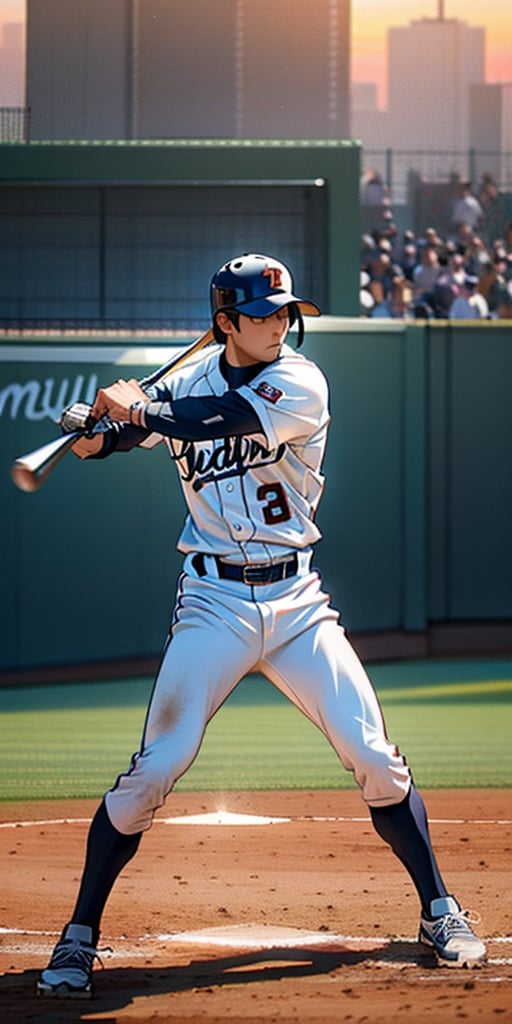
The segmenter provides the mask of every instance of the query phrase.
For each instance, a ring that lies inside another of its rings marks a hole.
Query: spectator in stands
[[[370,167],[363,175],[361,181],[361,201],[364,205],[376,207],[380,210],[382,207],[385,199],[388,199],[388,188],[384,185],[380,172]]]
[[[405,319],[413,316],[413,289],[410,281],[402,274],[397,274],[393,279],[389,299],[390,311],[393,318]]]
[[[452,215],[452,223],[455,236],[458,240],[463,240],[466,233],[464,226],[474,232],[480,229],[483,219],[483,211],[479,201],[472,193],[471,183],[468,181],[463,181],[460,185],[459,196],[454,204]]]
[[[384,183],[380,174],[377,170],[371,168],[362,175],[360,186],[361,214],[364,231],[384,228],[383,217],[384,211],[389,209],[390,204],[389,195],[389,190]]]
[[[429,320],[433,318],[434,314],[432,307],[427,303],[423,301],[419,301],[413,304],[413,315],[415,319],[422,319]]]
[[[382,290],[382,300],[386,299],[389,294],[391,288],[391,284],[395,273],[393,266],[389,249],[384,240],[383,240],[377,251],[370,259],[367,266],[371,284],[378,284]],[[376,302],[380,301],[378,300],[377,293],[380,297],[380,290],[376,289],[372,290]]]
[[[474,232],[470,225],[466,223],[462,223],[459,228],[457,243],[457,251],[465,257],[467,251],[470,250],[473,242]]]
[[[398,256],[399,244],[399,233],[398,228],[395,222],[393,213],[391,207],[384,207],[381,214],[380,223],[376,223],[376,229],[380,241],[385,240],[389,241],[393,253]]]
[[[432,227],[428,227],[425,231],[425,241],[428,246],[436,248],[438,252],[443,248],[443,242],[438,233],[436,229]]]
[[[417,248],[417,242],[415,233],[411,229],[407,229],[403,231],[402,240],[402,249],[401,251],[403,256],[406,246],[413,245]]]
[[[496,309],[496,316],[500,319],[512,319],[512,282],[509,282],[506,287],[502,292]]]
[[[397,273],[392,280],[389,292],[385,295],[381,283],[377,281],[369,281],[367,287],[373,304],[368,307],[368,314],[373,318],[388,318],[403,319],[413,315],[412,308],[413,295],[411,285],[401,273]]]
[[[512,255],[512,221],[507,224],[504,235],[503,244],[504,247],[509,256]]]
[[[499,249],[493,260],[494,283],[492,290],[492,303],[495,310],[503,300],[507,291],[507,286],[510,280],[510,265],[505,252]]]
[[[463,260],[465,268],[468,273],[479,277],[484,266],[488,261],[488,253],[481,235],[473,234],[469,243],[465,249]]]
[[[512,288],[512,221],[500,237],[489,244],[465,222],[458,240],[450,237],[444,241],[435,228],[428,228],[418,242],[412,229],[405,230],[399,239],[386,237],[377,229],[362,236],[361,249],[361,269],[365,275],[365,284],[361,286],[361,315],[382,316],[413,316],[417,318],[475,317],[500,318],[510,315]],[[464,300],[452,309],[453,304],[459,296]],[[406,289],[413,285],[412,300]]]
[[[454,300],[449,311],[449,319],[476,319],[488,316],[488,308],[485,300],[481,293],[477,294],[476,290],[478,283],[478,276],[466,274],[464,282],[460,293]]]
[[[506,282],[510,281],[512,278],[512,252],[508,253],[502,242],[496,245],[493,251],[493,263],[496,269],[496,274]]]
[[[448,268],[452,281],[459,290],[462,287],[466,273],[464,260],[464,256],[456,250],[455,252],[450,255],[448,262]]]
[[[434,287],[441,270],[437,250],[435,246],[425,245],[421,252],[420,261],[414,269],[412,278],[414,293],[414,298],[416,302],[424,303],[433,308],[433,293]]]
[[[463,280],[466,274],[463,271],[462,281],[456,282],[453,266],[453,257],[449,256],[446,250],[439,255],[440,273],[434,285],[432,299],[432,305],[435,317],[442,319],[448,318],[451,307],[454,301],[460,293]]]
[[[368,288],[373,304],[370,311],[371,318],[391,317],[391,310],[389,300],[389,294],[385,292],[381,281],[375,280],[370,280]]]
[[[508,257],[507,249],[504,240],[501,238],[495,241],[491,247],[490,252],[492,261],[497,260],[506,262]]]
[[[476,196],[481,206],[483,212],[481,232],[487,245],[491,245],[499,233],[502,213],[501,208],[501,196],[497,185],[491,173],[489,172],[484,172],[481,178],[477,189]]]
[[[478,310],[480,319],[490,319],[489,309],[488,304],[484,296],[478,291],[478,278],[476,278],[476,283],[473,294],[470,298],[470,304]],[[469,275],[470,278],[475,276],[473,275]]]
[[[444,245],[444,250],[447,256],[450,257],[459,252],[458,246],[455,241],[451,238],[447,238],[447,239]]]
[[[506,298],[507,284],[503,276],[499,272],[500,261],[489,260],[482,270],[478,285],[478,292],[483,296],[487,303],[490,316],[494,318],[498,317],[498,309],[504,298]]]
[[[399,261],[399,264],[404,275],[408,281],[412,282],[414,270],[418,263],[418,250],[416,244],[410,243],[404,247],[404,251],[402,257]]]

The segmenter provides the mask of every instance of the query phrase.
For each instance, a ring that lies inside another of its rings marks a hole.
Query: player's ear
[[[226,311],[219,311],[215,314],[214,319],[213,327],[215,339],[219,342],[224,344],[227,340],[229,335],[233,333],[233,328],[238,332],[239,315],[237,311],[232,310]]]
[[[227,338],[219,323],[219,316],[225,316],[225,313],[215,313],[213,320],[213,335],[216,341],[218,341],[219,345],[225,345]]]
[[[215,318],[215,322],[217,326],[222,330],[224,334],[231,332],[233,325],[231,320],[228,314],[224,311],[216,312]]]

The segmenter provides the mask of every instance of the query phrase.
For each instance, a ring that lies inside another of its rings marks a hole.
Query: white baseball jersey
[[[240,562],[265,562],[313,544],[321,535],[313,519],[322,493],[324,480],[321,471],[329,420],[327,381],[317,366],[286,344],[279,359],[263,367],[250,383],[238,388],[239,394],[254,408],[265,433],[205,441],[165,439],[172,458],[176,461],[189,512],[177,548],[186,553],[198,550]],[[165,384],[173,399],[222,394],[229,388],[218,364],[222,346],[215,346],[212,351],[170,376]]]
[[[231,389],[222,372],[222,346],[218,346],[149,390],[146,417],[150,430],[166,427],[166,443],[178,468],[189,511],[177,546],[185,553],[170,631],[149,705],[141,748],[105,799],[110,820],[121,833],[139,832],[150,827],[154,813],[198,753],[207,723],[246,674],[261,671],[323,731],[347,769],[352,772],[368,804],[377,807],[403,801],[411,783],[407,764],[386,735],[378,699],[322,588],[319,575],[311,566],[311,545],[321,536],[313,518],[323,490],[322,463],[329,420],[327,382],[317,366],[285,344],[278,360],[255,368],[248,382]],[[298,551],[291,577],[256,584],[219,575],[219,558],[236,563],[274,563]],[[202,397],[200,431],[180,430],[185,437],[214,436],[216,440],[176,440],[176,434],[187,413],[177,403]],[[221,399],[228,390],[237,397],[230,402],[232,436],[222,437],[228,420]],[[259,424],[259,433],[244,433],[246,423]],[[130,427],[126,444],[137,436]],[[174,414],[177,430],[171,438]]]
[[[449,900],[431,850],[425,809],[413,786],[407,762],[387,735],[380,705],[373,686],[349,641],[312,562],[312,547],[321,535],[314,521],[323,488],[322,464],[329,421],[327,382],[317,365],[285,344],[276,360],[235,367],[227,362],[224,345],[216,345],[147,389],[140,424],[114,421],[104,432],[102,450],[96,457],[164,441],[177,467],[189,511],[177,547],[185,554],[169,630],[147,711],[140,747],[105,797],[106,816],[96,817],[89,838],[86,866],[77,905],[76,923],[91,920],[94,895],[102,900],[94,919],[98,924],[108,887],[139,844],[122,840],[150,828],[155,813],[198,755],[207,725],[243,677],[261,672],[322,732],[359,787],[376,828],[409,871],[427,913]],[[212,309],[242,312],[257,321],[288,305],[291,313],[318,314],[317,306],[294,296],[291,275],[284,265],[259,254],[245,254],[223,267],[211,281]],[[56,963],[42,983],[45,992],[59,994]],[[284,314],[276,333],[284,337]]]

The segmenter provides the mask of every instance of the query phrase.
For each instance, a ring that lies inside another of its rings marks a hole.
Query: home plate
[[[291,819],[283,817],[269,817],[257,815],[242,814],[218,810],[218,811],[196,815],[189,815],[181,817],[172,817],[159,820],[165,824],[171,825],[184,824],[188,825],[227,826],[269,825],[271,824],[288,823]]]
[[[332,933],[321,933],[287,927],[267,926],[256,924],[240,924],[229,926],[222,926],[178,933],[161,934],[157,937],[158,941],[199,945],[212,945],[221,947],[269,949],[278,948],[300,948],[314,946],[339,944],[343,937]]]

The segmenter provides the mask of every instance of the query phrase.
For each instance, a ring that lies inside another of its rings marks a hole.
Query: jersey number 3
[[[283,486],[279,483],[261,485],[257,491],[256,497],[259,502],[265,502],[262,508],[263,516],[266,524],[271,525],[287,521],[291,518],[290,512]]]

